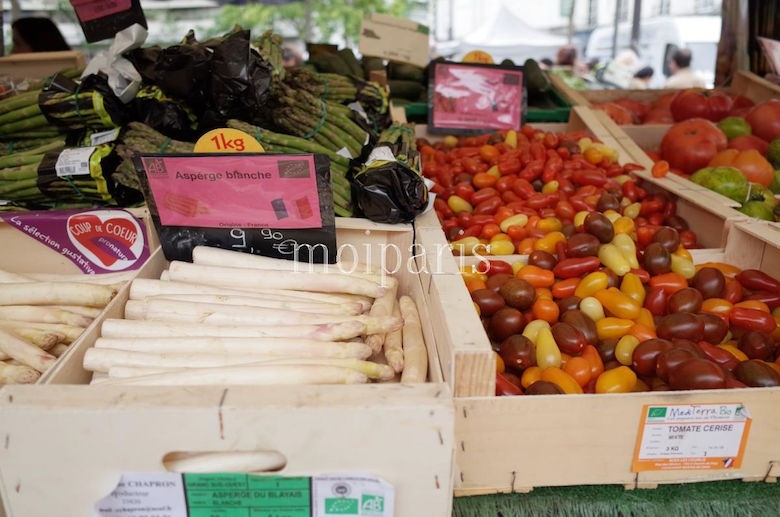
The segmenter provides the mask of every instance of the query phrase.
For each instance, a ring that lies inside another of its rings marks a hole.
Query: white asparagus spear
[[[35,329],[27,329],[21,328],[17,329],[9,330],[9,332],[34,345],[42,350],[47,351],[64,339],[64,334],[42,331]],[[0,351],[0,361],[11,359],[10,356]]]
[[[60,344],[54,345],[49,351],[50,354],[58,358],[68,350],[69,346],[61,343]]]
[[[0,319],[22,322],[39,323],[62,324],[85,328],[89,326],[94,319],[73,313],[64,310],[51,308],[44,306],[0,306]]]
[[[22,365],[20,366],[7,364],[0,361],[0,385],[9,384],[31,384],[36,382],[40,377],[41,373],[32,368]]]
[[[362,313],[362,305],[357,303],[336,305],[328,303],[279,301],[241,296],[225,295],[161,295],[148,298],[148,300],[161,300],[184,301],[197,303],[220,304],[232,306],[284,309],[308,313],[323,314],[356,315]]]
[[[208,473],[221,472],[244,473],[277,471],[283,468],[287,463],[286,457],[277,451],[228,451],[226,452],[207,452],[191,453],[179,452],[168,454],[164,458],[163,463],[166,469],[171,472],[194,473]]]
[[[0,284],[11,283],[18,283],[33,282],[34,280],[30,277],[17,274],[2,270],[0,270]]]
[[[311,325],[263,326],[226,326],[150,321],[107,319],[103,324],[101,331],[102,336],[108,338],[147,338],[156,337],[160,338],[181,337],[235,337],[258,338],[293,338],[310,339],[323,342],[334,341],[344,341],[360,335],[366,330],[365,324],[355,321],[342,323]]]
[[[349,358],[365,359],[371,355],[371,349],[363,343],[333,342],[325,342],[302,339],[255,338],[196,337],[185,338],[99,338],[95,344],[95,348],[104,348],[151,353],[180,353],[250,354],[287,356]]]
[[[160,277],[160,281],[170,281],[170,275],[168,270],[164,270],[161,274]]]
[[[388,364],[397,373],[404,371],[404,356],[402,343],[403,341],[403,330],[401,329],[386,334],[384,345],[384,355]],[[393,308],[393,316],[401,316],[398,302],[396,301]]]
[[[99,385],[161,385],[174,386],[197,385],[296,385],[329,384],[356,384],[368,382],[367,376],[352,369],[332,366],[310,365],[241,365],[221,368],[201,368],[123,379],[112,379]]]
[[[237,288],[229,289],[217,287],[151,279],[136,279],[132,284],[130,290],[130,300],[139,300],[149,297],[165,295],[231,295],[281,301],[302,302],[306,301],[310,302],[339,304],[348,303],[360,303],[362,311],[370,308],[373,302],[371,298],[354,295],[339,294],[315,293],[300,291],[259,289],[251,290]]]
[[[397,289],[397,281],[396,284],[389,288],[385,295],[375,300],[369,313],[370,317],[391,316],[396,303]],[[366,337],[366,344],[370,346],[374,353],[378,353],[382,350],[382,346],[385,340],[385,334],[377,333]]]
[[[56,361],[56,357],[45,352],[39,348],[22,339],[8,331],[0,330],[0,351],[23,364],[32,368],[40,372],[44,372],[48,368]]]
[[[117,293],[119,289],[114,285],[109,286],[77,283],[34,282],[28,283],[4,284],[0,292],[0,305],[72,305],[94,307],[105,307]]]
[[[284,260],[204,246],[198,246],[193,249],[193,263],[200,265],[263,270],[290,271],[301,273],[340,274],[362,278],[382,285],[383,277],[373,272],[367,273],[365,265],[350,263],[342,263],[340,268],[338,264],[317,264],[288,260]]]
[[[376,298],[381,297],[385,293],[386,289],[371,281],[346,275],[310,274],[297,274],[293,272],[259,270],[205,266],[175,261],[170,264],[169,272],[171,281],[229,287],[242,286],[246,288],[283,289],[331,293],[341,293],[354,294]]]
[[[42,274],[38,273],[28,274],[29,281],[46,282],[71,282],[106,285],[115,284],[124,284],[132,280],[137,273],[133,270],[124,272],[97,274],[90,275],[86,274],[63,275],[57,274]]]
[[[407,296],[402,296],[399,301],[399,307],[404,320],[403,335],[404,369],[400,381],[405,384],[416,383],[423,383],[427,380],[428,360],[427,349],[424,341],[419,313],[413,300]]]
[[[340,323],[350,321],[359,321],[365,324],[367,334],[392,331],[400,327],[403,323],[401,319],[390,316],[374,318],[369,316],[329,315],[305,313],[287,310],[232,306],[163,300],[150,299],[145,301],[128,301],[125,307],[125,318],[132,320],[146,319],[154,321],[168,321],[211,324],[217,325],[299,325],[327,323]]]
[[[196,354],[188,353],[157,353],[137,352],[104,348],[91,348],[86,351],[83,362],[84,369],[88,371],[107,373],[110,367],[118,365],[184,368],[214,368],[245,364],[259,363],[275,359],[288,357],[256,354],[238,354],[200,353]]]
[[[384,380],[390,380],[395,376],[395,372],[389,366],[352,358],[330,358],[318,357],[314,358],[290,357],[291,358],[273,359],[251,364],[274,365],[323,365],[350,368],[365,374],[369,379]],[[134,366],[118,365],[109,367],[108,378],[125,378],[183,370],[187,368]]]
[[[99,308],[82,306],[70,305],[46,305],[46,307],[56,308],[91,318],[97,318],[101,314],[103,309]]]
[[[46,331],[64,335],[63,344],[69,344],[76,340],[83,332],[85,328],[70,325],[33,322],[25,322],[5,320],[0,320],[0,328],[9,329],[15,332],[17,329]]]

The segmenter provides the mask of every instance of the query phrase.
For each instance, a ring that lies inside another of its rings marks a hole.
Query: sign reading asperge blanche
[[[25,234],[72,261],[86,274],[108,273],[140,269],[150,254],[145,225],[127,211],[119,209],[99,209],[97,210],[75,210],[12,212],[0,213],[0,217],[11,227]]]
[[[140,473],[125,473],[114,491],[96,504],[94,517],[140,516],[149,517],[318,517],[341,516],[390,517],[394,516],[394,487],[380,478],[366,474],[332,474],[309,477],[286,477],[223,473],[216,474]]]

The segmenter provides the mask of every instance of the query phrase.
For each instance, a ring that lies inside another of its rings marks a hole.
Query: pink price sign
[[[508,69],[493,66],[449,63],[437,63],[435,67],[432,106],[431,124],[437,129],[487,130],[518,129],[522,122],[523,92],[523,73],[521,69]]]
[[[313,156],[238,155],[216,156],[143,157],[142,160],[162,225],[216,228],[259,228],[292,229],[322,228],[322,224],[314,160]]]

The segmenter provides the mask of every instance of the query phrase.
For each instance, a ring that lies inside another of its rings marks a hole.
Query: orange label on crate
[[[741,465],[752,419],[746,408],[741,403],[715,404],[693,405],[644,405],[632,470],[636,472],[659,470],[696,470],[739,469]]]
[[[494,64],[494,60],[490,55],[483,51],[477,50],[469,52],[463,57],[462,62],[469,63]]]

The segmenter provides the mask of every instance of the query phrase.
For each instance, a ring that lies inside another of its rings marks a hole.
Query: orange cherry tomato
[[[747,300],[734,304],[733,308],[742,308],[753,309],[768,313],[770,313],[769,307],[763,302],[756,300]]]
[[[472,179],[473,186],[478,189],[492,187],[496,184],[498,180],[493,175],[486,173],[477,173]]]
[[[483,160],[489,164],[495,162],[498,158],[500,154],[498,149],[492,145],[483,145],[480,149],[480,156]]]
[[[560,368],[554,367],[548,367],[543,370],[541,374],[541,380],[551,382],[561,388],[566,394],[579,394],[583,393],[581,385],[570,375]]]
[[[496,368],[496,372],[499,373],[504,373],[505,371],[505,364],[503,360],[499,354],[494,351],[494,356]]]
[[[539,287],[535,288],[537,299],[540,298],[544,298],[550,300],[552,300],[554,296],[550,289],[543,287]]]
[[[503,207],[499,207],[495,214],[493,218],[495,223],[499,224],[506,219],[514,215],[514,210],[508,207],[504,206]]]
[[[569,296],[573,296],[580,281],[581,278],[575,277],[556,282],[552,287],[552,293],[555,298],[565,298]]]
[[[482,236],[488,239],[491,239],[497,235],[501,234],[500,228],[497,224],[493,223],[488,223],[483,226],[482,232]]]
[[[528,281],[533,287],[549,287],[553,285],[555,281],[555,277],[552,271],[545,270],[537,266],[529,265],[524,266],[517,272],[516,277]]]
[[[595,165],[600,163],[604,158],[602,152],[595,148],[590,148],[584,152],[584,156],[588,163]]]
[[[466,286],[469,293],[474,291],[483,289],[487,289],[486,283],[481,280],[477,279],[466,280]]]
[[[541,380],[542,369],[538,366],[530,367],[523,371],[521,378],[521,384],[524,388],[528,388],[532,384],[537,381]]]
[[[524,255],[529,255],[535,251],[535,245],[536,239],[528,237],[524,239],[518,243],[516,245],[517,254]]]
[[[513,241],[523,240],[528,236],[528,232],[525,227],[517,225],[509,226],[506,233]]]
[[[733,307],[733,304],[728,301],[724,299],[718,298],[711,298],[703,301],[701,312],[719,313],[728,315]]]
[[[646,326],[642,324],[637,323],[629,329],[628,334],[633,336],[637,338],[640,343],[648,340],[657,338],[655,331]]]
[[[670,166],[668,162],[664,160],[660,160],[654,164],[651,170],[652,176],[656,178],[661,178],[666,176],[670,170]]]
[[[573,357],[566,362],[563,366],[563,371],[569,375],[582,387],[586,386],[590,380],[592,375],[590,363],[585,359],[581,357]]]
[[[541,298],[543,299],[537,299],[532,308],[532,313],[535,319],[538,319],[546,321],[552,325],[558,321],[560,310],[557,304],[552,299]]]
[[[586,345],[583,350],[580,357],[584,359],[589,363],[591,370],[591,379],[597,379],[604,371],[604,364],[596,348],[591,345]]]

